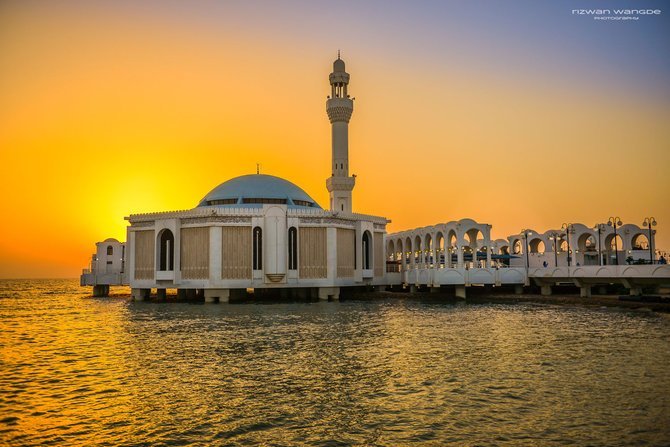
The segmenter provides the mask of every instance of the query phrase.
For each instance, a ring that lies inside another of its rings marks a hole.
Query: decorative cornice
[[[204,219],[209,218],[216,222],[223,222],[226,220],[215,220],[219,218],[242,218],[263,217],[264,212],[262,207],[253,208],[231,207],[222,208],[210,207],[206,207],[187,210],[183,210],[151,213],[135,214],[125,217],[133,226],[137,226],[142,222],[148,222],[148,225],[152,225],[156,220],[171,219]],[[350,221],[370,221],[376,224],[386,225],[392,221],[380,216],[375,216],[357,213],[350,213],[311,208],[297,209],[288,208],[286,217],[303,218],[336,219],[339,222]],[[196,222],[194,221],[187,221],[190,223]]]
[[[193,224],[216,223],[230,223],[251,224],[251,217],[239,216],[209,216],[205,217],[182,218],[181,220],[182,224]]]

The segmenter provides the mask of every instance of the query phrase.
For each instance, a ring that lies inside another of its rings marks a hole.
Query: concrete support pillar
[[[642,295],[642,287],[636,284],[632,281],[626,278],[622,279],[622,283],[625,287],[629,289],[629,293],[631,296],[635,296]]]
[[[96,297],[107,297],[109,294],[109,285],[96,285],[94,286],[93,287],[93,296]]]
[[[219,303],[228,303],[230,299],[230,289],[205,289],[204,294],[205,302],[210,303],[218,302]]]
[[[409,291],[410,293],[414,293],[418,290],[417,289],[416,285],[410,285],[409,287]]]
[[[552,294],[552,290],[551,285],[541,285],[541,295],[545,296],[549,296]]]
[[[387,291],[386,290],[386,286],[384,285],[378,285],[380,286],[375,286],[376,291],[381,292]]]
[[[440,289],[440,287],[430,287],[430,293],[439,293]]]
[[[466,299],[466,287],[464,286],[456,286],[455,289],[455,296],[458,298]]]
[[[134,301],[144,301],[149,298],[151,289],[146,289],[135,288],[131,289],[131,295]]]
[[[186,300],[187,298],[187,289],[178,289],[177,292],[177,298],[180,300]]]
[[[524,293],[524,289],[523,285],[518,284],[514,286],[514,293],[518,295],[522,295]]]
[[[340,287],[318,287],[318,299],[323,301],[332,300],[339,300]]]
[[[166,298],[166,289],[157,289],[157,293],[156,295],[158,300],[165,300]]]
[[[591,296],[591,286],[587,285],[584,285],[580,287],[580,297],[586,298],[590,298]]]

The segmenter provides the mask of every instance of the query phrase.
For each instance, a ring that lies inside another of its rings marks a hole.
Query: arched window
[[[111,246],[107,246],[107,255],[109,256],[113,255],[113,247],[110,245]]]
[[[260,227],[255,227],[253,230],[253,270],[262,270],[262,231]]]
[[[370,269],[371,247],[370,233],[367,231],[363,233],[362,241],[362,245],[363,269]]]
[[[174,270],[174,237],[172,232],[168,229],[165,229],[161,231],[159,238],[159,271],[170,271]]]
[[[298,250],[297,239],[297,229],[294,227],[290,227],[288,231],[288,270],[297,270],[298,262],[298,255],[297,248]]]

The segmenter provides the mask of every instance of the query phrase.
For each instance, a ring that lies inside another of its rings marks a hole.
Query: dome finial
[[[260,164],[258,163],[256,163],[256,169],[257,167],[256,172],[257,170],[256,174],[260,174]]]
[[[338,49],[338,59],[340,59],[340,49]]]

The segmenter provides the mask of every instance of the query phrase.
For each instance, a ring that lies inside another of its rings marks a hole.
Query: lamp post
[[[604,231],[603,224],[597,224],[594,226],[594,230],[596,230],[598,234],[598,247],[599,265],[602,266],[602,254],[601,239],[601,235]]]
[[[569,268],[571,265],[571,257],[570,242],[570,238],[569,236],[571,232],[572,223],[563,223],[561,227],[561,229],[565,230],[567,245],[567,264]]]
[[[528,271],[529,267],[529,256],[528,235],[532,235],[532,231],[526,229],[522,229],[521,233],[524,235],[525,244],[524,245],[524,251],[526,255],[526,268]]]
[[[550,238],[553,242],[553,248],[555,260],[555,267],[558,267],[557,262],[557,242],[559,234],[560,233],[555,232],[551,232],[550,234]]]
[[[657,223],[654,217],[647,217],[644,219],[643,226],[647,226],[649,233],[649,241],[650,263],[654,265],[654,259],[652,247],[652,225],[655,227]]]
[[[613,226],[614,232],[615,254],[615,262],[617,266],[619,265],[618,256],[617,230],[617,227],[622,225],[622,222],[619,217],[610,217],[608,220],[607,225],[609,226]]]

